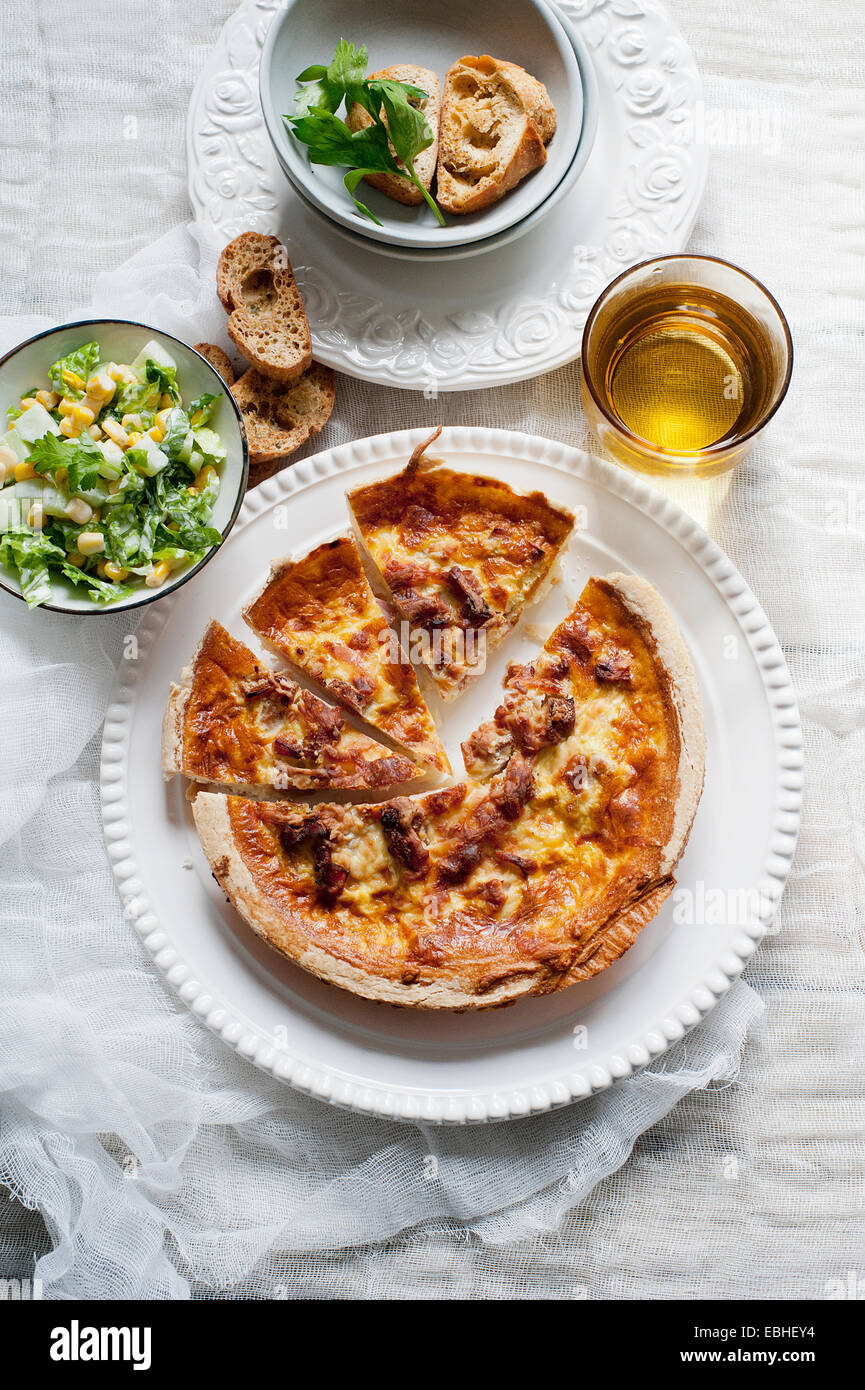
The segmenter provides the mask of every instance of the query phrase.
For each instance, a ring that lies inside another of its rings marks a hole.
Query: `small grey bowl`
[[[185,401],[207,392],[222,397],[215,409],[212,423],[228,451],[222,470],[220,490],[210,523],[225,539],[233,527],[244,498],[249,474],[248,446],[242,418],[229,388],[207,360],[188,345],[169,334],[135,321],[108,319],[85,319],[57,326],[19,344],[0,359],[0,414],[20,399],[22,393],[37,383],[48,385],[47,371],[51,364],[88,341],[98,340],[103,358],[121,362],[130,362],[150,339],[161,343],[178,363],[178,379]],[[108,604],[96,603],[66,580],[54,580],[52,598],[39,608],[70,614],[105,615],[145,606],[178,589],[209,563],[221,547],[215,545],[199,563],[175,570],[158,590],[142,587],[127,599]],[[0,588],[23,600],[18,579],[13,570],[0,564]]]
[[[259,84],[264,121],[281,167],[298,192],[329,220],[381,247],[443,251],[484,241],[517,225],[545,204],[571,169],[584,125],[584,96],[579,64],[569,33],[547,0],[473,0],[472,5],[455,5],[452,0],[377,0],[376,6],[358,4],[356,0],[283,0],[283,7],[271,25],[261,58]],[[499,202],[478,213],[449,218],[447,227],[440,228],[428,206],[406,207],[364,184],[358,195],[382,221],[380,228],[356,211],[343,185],[344,169],[310,164],[307,149],[290,134],[282,117],[294,111],[297,74],[313,63],[328,63],[340,37],[369,48],[369,72],[404,61],[432,68],[442,78],[449,67],[463,55],[492,52],[497,57],[517,62],[546,84],[558,115],[557,131],[548,147],[548,162]]]

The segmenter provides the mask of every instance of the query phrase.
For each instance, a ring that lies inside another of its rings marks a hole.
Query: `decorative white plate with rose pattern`
[[[307,975],[254,936],[217,888],[198,844],[182,779],[166,784],[160,768],[161,723],[167,696],[211,615],[254,646],[240,610],[259,588],[274,557],[302,552],[346,530],[345,490],[402,467],[425,431],[409,431],[361,440],[301,461],[248,493],[234,530],[217,558],[190,583],[151,607],[137,632],[137,649],[123,665],[105,720],[101,774],[105,838],[127,916],[168,983],[196,1016],[233,1048],[276,1078],[330,1103],[390,1118],[455,1123],[488,1121],[536,1113],[577,1100],[650,1062],[698,1021],[728,989],[768,930],[784,887],[796,841],[802,780],[802,738],[796,703],[782,653],[764,613],[731,562],[692,518],[637,476],[552,441],[499,430],[448,428],[440,451],[456,468],[497,477],[522,490],[537,488],[576,513],[579,528],[563,557],[562,580],[523,620],[457,702],[445,707],[441,733],[454,767],[461,770],[460,741],[496,707],[507,662],[530,660],[544,636],[565,616],[589,575],[632,569],[656,584],[689,644],[702,692],[707,736],[706,787],[672,896],[626,955],[598,977],[553,995],[485,1013],[443,1015],[370,1003]]]
[[[577,358],[586,314],[604,286],[627,266],[654,255],[678,252],[685,246],[697,215],[706,179],[708,147],[698,139],[701,84],[693,56],[664,8],[654,0],[560,0],[559,7],[577,28],[591,51],[599,83],[599,128],[592,154],[574,189],[524,238],[476,257],[446,263],[394,260],[361,245],[351,246],[298,198],[281,172],[266,133],[258,97],[258,67],[262,43],[280,0],[246,0],[222,31],[194,90],[187,123],[189,192],[196,218],[223,243],[248,229],[277,234],[286,245],[307,307],[316,358],[347,374],[378,383],[435,393],[502,385],[542,374]]]

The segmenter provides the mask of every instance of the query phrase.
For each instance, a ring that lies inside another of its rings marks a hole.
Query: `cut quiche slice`
[[[524,607],[539,598],[575,522],[570,512],[552,505],[539,491],[521,496],[506,484],[490,478],[455,472],[423,456],[440,433],[441,428],[416,449],[406,469],[401,474],[355,489],[347,495],[359,537],[386,584],[398,614],[410,627],[410,654],[424,663],[445,701],[456,697],[472,675],[483,671],[485,655],[504,638],[518,620]]]
[[[267,787],[278,790],[377,788],[411,783],[424,775],[418,766],[349,726],[342,712],[302,688],[283,673],[270,670],[216,621],[211,621],[179,685],[172,685],[163,725],[163,769],[167,777],[179,772],[196,781],[239,787]]]
[[[274,565],[264,589],[244,610],[244,619],[262,640],[317,683],[332,698],[392,740],[421,765],[448,775],[451,769],[411,665],[385,619],[366,578],[357,548],[351,538],[345,537],[321,545],[299,561],[283,560]]]
[[[322,979],[367,998],[429,1009],[484,1008],[558,990],[596,974],[624,954],[670,893],[702,791],[704,741],[699,691],[682,638],[654,589],[630,575],[591,580],[571,616],[555,631],[535,664],[511,670],[505,701],[495,719],[466,742],[471,778],[435,792],[373,804],[293,806],[199,793],[193,808],[199,836],[216,878],[241,915],[271,946]]]

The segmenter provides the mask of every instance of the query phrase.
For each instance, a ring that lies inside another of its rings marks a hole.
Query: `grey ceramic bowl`
[[[283,7],[269,29],[260,64],[260,96],[266,127],[284,173],[308,202],[331,221],[369,241],[390,248],[443,251],[487,240],[521,223],[549,199],[571,170],[584,125],[583,85],[574,46],[560,18],[544,0],[472,0],[472,4],[456,4],[451,0],[376,0],[376,5],[350,0],[283,0]],[[341,37],[368,47],[370,72],[404,60],[432,68],[442,77],[454,61],[468,53],[493,52],[495,56],[516,61],[545,83],[556,108],[559,126],[548,148],[548,161],[504,199],[479,213],[449,218],[447,227],[439,228],[429,207],[405,207],[365,184],[358,194],[383,222],[380,228],[357,212],[343,186],[344,169],[309,164],[307,149],[288,132],[282,115],[293,113],[297,74],[313,63],[327,63]]]
[[[220,489],[210,523],[225,539],[236,521],[246,490],[249,468],[247,441],[243,422],[229,389],[213,367],[196,350],[169,334],[132,320],[94,319],[68,323],[42,333],[16,346],[0,360],[0,416],[36,383],[47,385],[48,366],[90,340],[99,341],[102,359],[130,363],[151,338],[161,344],[178,364],[178,385],[186,401],[208,392],[222,397],[214,409],[212,425],[227,448],[227,459],[222,467]],[[144,606],[179,588],[212,559],[220,547],[213,547],[199,563],[175,570],[158,590],[140,586],[131,597],[108,605],[96,603],[66,580],[55,580],[51,600],[40,607],[57,612],[101,615]],[[17,597],[22,598],[17,574],[0,564],[0,588]]]

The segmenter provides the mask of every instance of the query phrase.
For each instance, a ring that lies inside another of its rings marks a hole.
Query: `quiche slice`
[[[353,490],[347,495],[360,539],[385,582],[399,616],[408,624],[410,654],[425,665],[445,701],[458,695],[472,675],[483,671],[485,654],[503,640],[519,618],[524,606],[538,599],[575,522],[570,513],[551,504],[539,491],[524,496],[495,479],[456,472],[424,456],[441,431],[441,427],[413,453],[406,469],[398,475]]]
[[[217,621],[211,621],[179,685],[172,685],[163,725],[163,769],[167,777],[180,772],[195,781],[241,787],[267,787],[279,790],[341,789],[390,787],[414,781],[423,775],[418,766],[349,726],[342,712],[302,688],[282,672],[272,671],[258,662],[252,651],[231,636]]]
[[[193,808],[200,839],[217,880],[245,920],[277,950],[323,979],[367,998],[430,1009],[484,1008],[558,990],[596,974],[624,954],[670,893],[703,787],[704,739],[698,688],[684,642],[652,587],[629,575],[590,580],[572,615],[554,632],[536,663],[512,670],[504,703],[494,719],[467,742],[470,779],[435,792],[365,805],[296,807],[200,793]]]
[[[416,674],[385,619],[366,578],[357,548],[351,538],[343,537],[320,546],[298,561],[285,560],[275,563],[263,591],[244,609],[243,618],[264,642],[317,683],[327,695],[384,734],[420,764],[439,773],[450,774],[450,765],[418,685]]]

